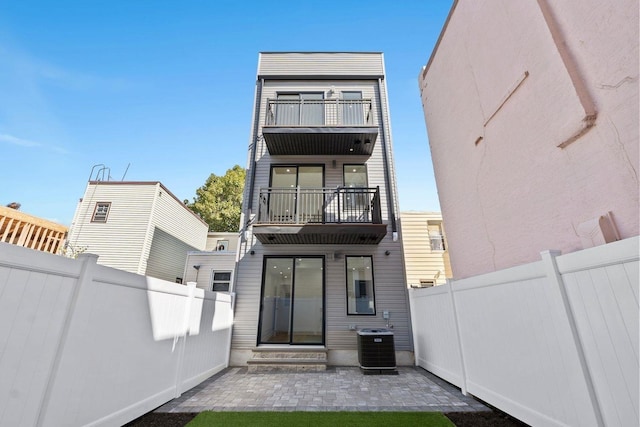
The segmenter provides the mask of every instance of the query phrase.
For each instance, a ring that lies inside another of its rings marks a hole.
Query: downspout
[[[571,52],[564,36],[549,4],[549,0],[537,0],[538,4],[557,50],[562,60],[573,85],[585,114],[580,129],[567,139],[557,145],[560,148],[564,148],[588,132],[595,124],[597,116],[596,104],[593,98],[587,89],[586,82],[580,71],[577,62]]]
[[[393,236],[393,241],[397,240],[397,228],[395,210],[395,204],[394,187],[393,189],[390,173],[391,173],[390,158],[389,160],[387,141],[385,116],[384,111],[385,109],[381,108],[380,115],[382,127],[381,143],[382,143],[383,160],[385,168],[385,173],[384,175],[386,188],[388,193],[388,212],[391,223]],[[382,105],[382,79],[378,77],[378,91],[381,107]],[[388,104],[386,101],[384,104],[386,108],[388,108]],[[386,90],[385,93],[385,102],[386,100]]]
[[[257,82],[256,94],[254,126],[252,138],[252,152],[251,169],[250,184],[248,204],[247,211],[248,209],[249,221],[251,214],[253,201],[255,182],[257,149],[260,114],[261,98],[262,88],[264,84],[264,78],[260,78]],[[246,226],[244,223],[242,227]]]

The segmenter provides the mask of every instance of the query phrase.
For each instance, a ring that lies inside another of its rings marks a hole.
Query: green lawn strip
[[[303,426],[316,427],[353,427],[398,426],[407,427],[411,426],[430,427],[456,427],[453,423],[441,413],[433,412],[308,412],[304,411],[288,412],[219,412],[205,411],[196,416],[187,426],[192,427],[226,426],[233,427],[247,426],[266,427],[274,426],[279,427],[299,427]]]

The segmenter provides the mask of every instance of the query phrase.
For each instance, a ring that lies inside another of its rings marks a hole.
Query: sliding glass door
[[[322,222],[322,217],[324,200],[322,192],[324,168],[319,166],[288,165],[290,166],[273,166],[271,170],[270,186],[273,190],[269,202],[269,214],[272,221],[278,223],[295,223]],[[298,188],[309,191],[298,191]]]
[[[265,257],[258,343],[263,344],[324,344],[324,276],[323,271],[324,259],[320,257]]]

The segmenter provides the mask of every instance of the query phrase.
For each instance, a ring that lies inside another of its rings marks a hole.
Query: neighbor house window
[[[442,228],[440,224],[435,224],[428,222],[428,225],[427,225],[430,242],[431,250],[434,251],[442,251],[446,250],[444,235],[443,236]]]
[[[92,218],[91,222],[106,222],[110,208],[111,202],[98,202],[96,204]]]
[[[228,292],[230,288],[231,275],[231,271],[212,271],[212,291],[221,292]]]
[[[229,240],[217,240],[216,249],[216,251],[227,251],[229,246]]]
[[[431,287],[435,286],[435,280],[427,280],[421,279],[420,282],[420,287],[424,288],[425,287]]]
[[[348,315],[375,315],[375,303],[373,273],[371,256],[346,256],[347,312]]]

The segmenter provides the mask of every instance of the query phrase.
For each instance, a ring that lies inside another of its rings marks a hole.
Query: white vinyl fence
[[[473,395],[533,426],[639,426],[639,249],[640,241],[638,237],[564,255],[548,251],[541,253],[542,261],[475,277],[454,281],[438,287],[410,290],[410,299],[414,336],[416,363]]]
[[[232,319],[231,296],[129,273],[96,264],[97,255],[84,254],[73,260],[0,242],[0,426],[118,426],[134,419],[177,396],[228,366]]]

